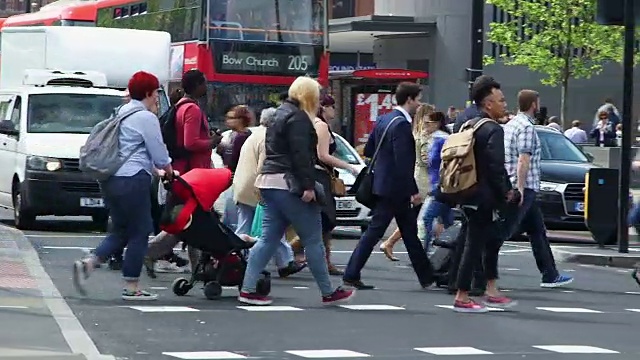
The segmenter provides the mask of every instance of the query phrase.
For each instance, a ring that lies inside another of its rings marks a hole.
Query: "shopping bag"
[[[258,238],[261,237],[262,233],[262,224],[264,213],[264,209],[262,205],[258,204],[256,207],[252,224],[250,236],[254,238]]]

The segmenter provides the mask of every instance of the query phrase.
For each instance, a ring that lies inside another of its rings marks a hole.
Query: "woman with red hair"
[[[122,268],[125,285],[121,295],[124,300],[156,300],[157,296],[139,288],[139,278],[147,249],[148,237],[153,229],[151,213],[151,199],[149,195],[151,191],[153,168],[159,169],[160,175],[173,174],[170,157],[163,141],[158,118],[152,111],[156,107],[160,85],[156,76],[145,72],[138,72],[129,80],[128,89],[132,100],[118,109],[118,117],[128,115],[119,127],[120,156],[126,160],[119,170],[111,177],[100,184],[105,201],[109,209],[112,222],[111,231],[91,255],[74,263],[73,281],[76,288],[82,295],[86,295],[85,283],[94,269],[126,245],[127,249]]]

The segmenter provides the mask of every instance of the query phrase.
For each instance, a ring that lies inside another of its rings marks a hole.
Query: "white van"
[[[144,70],[156,75],[162,85],[168,81],[170,70],[170,34],[162,32],[122,29],[58,27],[18,27],[2,29],[0,67],[0,206],[14,211],[15,226],[20,229],[32,228],[37,216],[51,215],[60,216],[90,216],[101,228],[105,228],[108,221],[108,214],[97,182],[79,171],[79,150],[96,124],[112,115],[116,108],[123,104],[124,91],[131,76],[137,71]],[[167,95],[162,92],[158,106],[160,115],[169,107]]]

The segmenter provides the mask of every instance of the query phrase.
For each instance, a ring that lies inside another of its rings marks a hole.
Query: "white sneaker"
[[[160,260],[156,262],[155,267],[155,272],[160,273],[186,273],[190,272],[190,269],[188,265],[184,267],[179,267],[174,263],[169,262],[165,260]]]

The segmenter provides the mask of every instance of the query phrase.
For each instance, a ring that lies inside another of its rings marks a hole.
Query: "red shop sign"
[[[378,117],[391,112],[396,104],[396,100],[394,95],[389,93],[361,93],[356,95],[356,102],[354,110],[354,147],[358,147],[366,143],[370,134],[374,128]]]

